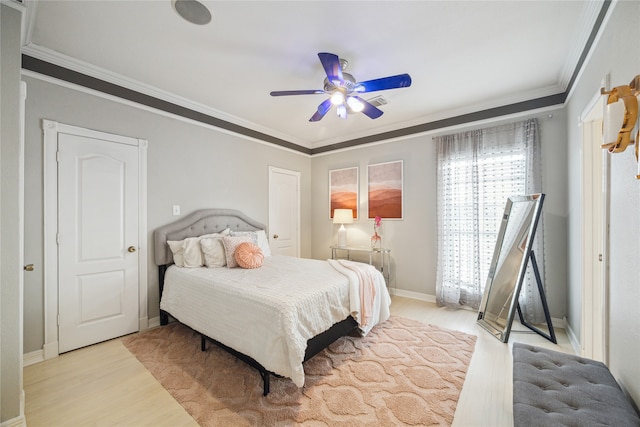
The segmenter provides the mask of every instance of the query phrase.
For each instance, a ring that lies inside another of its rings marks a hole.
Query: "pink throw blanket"
[[[359,287],[361,318],[361,326],[367,326],[374,306],[374,302],[376,294],[375,284],[377,270],[372,265],[346,260],[337,260],[341,265],[351,270],[357,275],[359,283]]]

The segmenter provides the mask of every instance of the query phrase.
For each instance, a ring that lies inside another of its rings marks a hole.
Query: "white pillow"
[[[220,237],[224,235],[231,235],[231,231],[230,228],[226,228],[226,229],[218,233],[213,233],[199,236],[200,239],[216,237]]]
[[[222,235],[217,235],[219,236],[203,238],[200,241],[200,245],[204,258],[204,265],[209,268],[222,267],[226,265],[226,259],[224,247],[222,241]]]
[[[183,243],[184,245],[184,240],[179,241],[167,241],[168,244],[172,252],[174,264],[178,267],[184,267],[184,248]]]
[[[255,231],[231,231],[231,236],[248,236],[252,239],[252,243],[258,244],[257,243],[257,235]]]
[[[202,267],[204,264],[204,255],[200,243],[201,239],[208,238],[219,237],[223,235],[229,235],[231,231],[228,227],[220,233],[215,233],[204,235],[197,237],[188,238],[178,241],[167,241],[173,254],[174,264],[179,267],[187,267],[191,268]]]
[[[235,251],[237,247],[242,243],[246,242],[255,243],[252,236],[246,235],[242,235],[238,236],[223,236],[222,240],[224,247],[226,259],[226,263],[228,268],[234,268],[239,266],[235,258]]]
[[[184,249],[183,256],[184,263],[184,267],[192,268],[201,267],[203,266],[203,255],[200,246],[200,237],[193,237],[191,238],[186,238],[183,245]]]
[[[256,244],[258,245],[262,252],[264,257],[271,256],[271,252],[270,250],[268,238],[267,238],[265,230],[259,230],[255,232],[257,237],[257,241]]]

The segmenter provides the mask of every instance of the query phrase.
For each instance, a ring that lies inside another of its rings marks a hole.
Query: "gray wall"
[[[179,204],[183,215],[202,208],[212,207],[237,209],[268,225],[268,167],[272,166],[299,171],[301,176],[301,255],[308,258],[311,254],[310,217],[310,160],[309,156],[278,148],[140,109],[30,77],[24,77],[28,90],[26,113],[25,220],[27,224],[25,235],[25,253],[29,263],[33,263],[36,268],[25,287],[25,352],[41,350],[44,342],[43,289],[43,187],[43,142],[41,119],[48,119],[71,125],[148,140],[148,213],[149,249],[153,230],[176,219],[172,214],[172,205]],[[151,319],[159,315],[157,270],[149,250],[148,314]]]
[[[408,291],[407,295],[427,298],[435,296],[437,249],[436,208],[436,150],[432,138],[436,135],[458,132],[462,130],[492,126],[533,117],[539,118],[543,168],[543,190],[546,194],[543,219],[546,251],[546,284],[551,315],[560,319],[565,315],[566,299],[566,210],[567,179],[566,168],[566,129],[564,109],[560,108],[554,110],[506,120],[497,120],[490,123],[472,124],[463,128],[422,135],[391,142],[322,155],[312,157],[312,254],[314,258],[327,258],[331,255],[329,246],[336,243],[338,226],[334,226],[329,218],[328,174],[331,169],[359,166],[359,219],[347,227],[349,245],[367,245],[373,232],[373,222],[367,218],[367,165],[377,163],[403,159],[404,169],[404,220],[383,220],[382,246],[391,248],[394,284],[398,291]]]
[[[20,112],[20,55],[21,11],[8,6],[4,2],[0,4],[0,178],[0,329],[0,424],[10,420],[17,421],[21,415],[21,398],[23,390],[22,377],[22,306],[21,275],[22,247],[20,231],[20,219],[21,203],[19,187],[21,173]]]
[[[348,244],[354,246],[368,246],[373,232],[373,220],[367,219],[367,165],[403,159],[404,189],[403,208],[404,220],[382,220],[382,247],[391,248],[393,280],[397,287],[409,291],[425,293],[434,286],[436,239],[435,231],[436,217],[435,209],[430,209],[431,195],[435,193],[435,150],[427,137],[416,137],[402,142],[388,143],[312,157],[312,246],[312,254],[314,258],[326,259],[331,257],[329,246],[336,243],[338,226],[332,224],[330,217],[329,192],[329,170],[359,166],[359,218],[347,227]]]
[[[610,155],[611,184],[610,201],[610,335],[609,365],[613,374],[636,402],[640,405],[640,363],[637,356],[640,352],[640,270],[638,266],[640,259],[640,181],[635,180],[637,169],[632,146],[626,152]],[[568,323],[579,339],[581,331],[582,280],[581,273],[581,181],[580,149],[581,143],[581,132],[577,125],[577,119],[600,89],[602,79],[609,73],[612,87],[629,83],[634,76],[640,73],[640,29],[637,24],[640,13],[640,1],[620,1],[612,4],[613,9],[605,30],[597,44],[576,85],[575,90],[567,105],[569,191],[569,240]]]
[[[351,243],[366,244],[372,232],[372,222],[366,219],[366,168],[368,164],[403,159],[404,163],[405,217],[403,221],[385,221],[383,227],[383,245],[392,249],[395,284],[398,289],[425,295],[435,295],[436,232],[435,193],[435,152],[431,134],[325,155],[307,157],[166,117],[31,78],[25,78],[28,84],[26,138],[25,205],[27,225],[25,252],[40,276],[25,288],[25,352],[42,349],[43,339],[42,236],[42,139],[40,120],[46,118],[78,126],[147,139],[149,143],[148,223],[150,235],[153,228],[173,220],[170,205],[180,204],[184,214],[205,206],[237,208],[267,224],[267,167],[271,165],[300,171],[302,175],[302,256],[325,259],[330,256],[329,246],[335,241],[337,228],[329,219],[328,175],[330,169],[360,166],[360,219],[348,228]],[[610,72],[612,85],[627,84],[640,70],[639,29],[636,22],[640,12],[640,2],[615,2],[604,33],[579,78],[566,108],[553,111],[553,119],[544,119],[546,114],[539,114],[543,155],[543,190],[547,195],[544,210],[548,299],[553,317],[567,316],[570,328],[579,336],[581,328],[580,204],[581,198],[579,153],[580,139],[577,118],[599,89],[601,79]],[[637,213],[640,206],[639,182],[634,179],[636,164],[631,150],[612,156],[611,229],[611,370],[636,401],[640,403],[640,367],[635,356],[640,352],[640,294],[638,262],[640,227]],[[157,275],[151,257],[149,263],[149,317],[158,315]],[[4,266],[5,227],[2,223],[2,261]],[[3,341],[5,308],[11,306],[2,299]],[[4,203],[5,170],[3,162],[2,199]],[[6,25],[3,13],[3,62]],[[2,272],[3,299],[5,294],[5,268]],[[2,365],[4,375],[6,362],[3,342]],[[3,377],[2,389],[4,398],[5,382]],[[499,123],[468,126],[475,127]]]

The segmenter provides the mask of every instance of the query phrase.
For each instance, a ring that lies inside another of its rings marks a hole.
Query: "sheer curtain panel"
[[[436,296],[438,304],[453,307],[468,306],[475,309],[479,307],[486,282],[506,201],[509,196],[530,194],[542,191],[541,184],[540,151],[537,119],[533,119],[513,124],[447,135],[433,138],[437,145],[437,174],[438,262]],[[533,272],[529,265],[520,301],[521,306],[528,321],[537,323],[544,319]],[[543,282],[544,277],[543,228],[540,220],[534,244],[534,250]]]

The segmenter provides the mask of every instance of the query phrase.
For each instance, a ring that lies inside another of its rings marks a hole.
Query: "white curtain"
[[[530,194],[542,192],[541,177],[540,148],[537,119],[512,124],[436,137],[438,169],[437,212],[438,224],[438,262],[436,295],[438,304],[453,307],[468,306],[475,309],[479,307],[486,282],[505,205],[509,196]],[[533,270],[530,264],[521,293],[520,303],[527,322],[538,323],[545,320]],[[543,283],[544,279],[543,225],[540,219],[534,242],[534,251]]]

